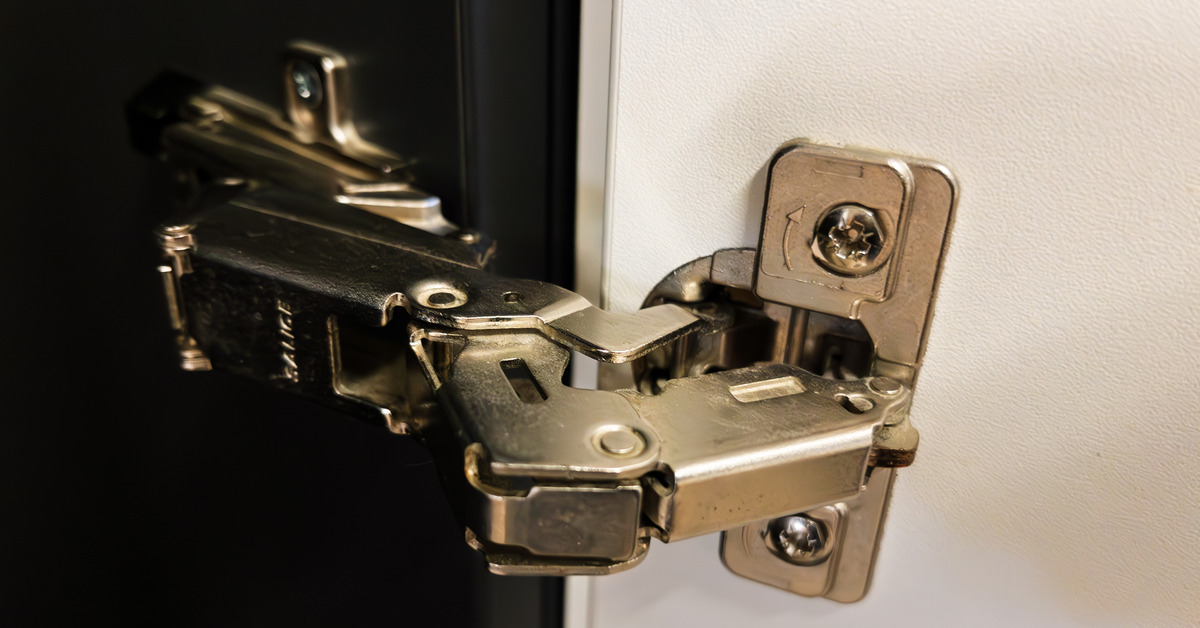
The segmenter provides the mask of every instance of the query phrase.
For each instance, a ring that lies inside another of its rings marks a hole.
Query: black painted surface
[[[568,287],[573,280],[575,141],[577,99],[579,6],[577,2],[493,2],[478,0],[463,4],[463,24],[465,92],[467,203],[476,226],[503,243],[496,260],[496,269],[509,275],[544,279]],[[537,68],[551,79],[543,82],[531,81],[531,69]],[[551,32],[550,38],[527,37],[530,32]]]
[[[167,3],[147,0],[121,0],[94,4],[10,3],[2,9],[6,91],[0,99],[0,208],[0,299],[0,380],[5,401],[0,412],[0,625],[309,626],[534,626],[556,624],[562,587],[555,579],[503,579],[485,574],[480,557],[464,545],[425,451],[409,440],[221,373],[186,374],[177,369],[165,315],[151,230],[168,213],[167,172],[131,149],[122,117],[122,103],[159,71],[169,66],[274,104],[279,103],[278,51],[291,39],[308,39],[340,49],[354,60],[355,108],[365,137],[420,161],[414,170],[421,185],[443,197],[450,218],[493,230],[501,243],[501,271],[532,277],[565,276],[557,261],[569,259],[569,193],[574,119],[574,42],[578,8],[528,0],[503,5],[540,19],[504,21],[507,11],[473,2],[260,2]],[[486,63],[463,64],[471,88],[460,92],[459,17],[471,52],[510,71],[501,82]],[[504,119],[498,112],[521,113],[531,101],[546,104],[536,115]],[[526,204],[497,180],[533,190]],[[524,233],[520,241],[505,242],[506,224]],[[500,161],[508,162],[504,175],[490,173]]]

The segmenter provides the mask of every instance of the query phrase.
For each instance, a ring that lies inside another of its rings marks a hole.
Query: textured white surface
[[[767,159],[781,142],[796,137],[873,147],[941,160],[958,175],[963,193],[913,417],[923,436],[917,464],[900,474],[873,590],[866,601],[850,606],[792,596],[728,575],[718,562],[715,537],[655,546],[641,568],[596,581],[598,624],[603,627],[670,626],[1200,626],[1200,330],[1200,4],[1192,0],[1057,2],[975,0],[887,2],[765,1],[674,3],[627,0],[618,6],[619,54],[606,268],[609,307],[632,310],[655,281],[679,264],[722,247],[756,245]]]

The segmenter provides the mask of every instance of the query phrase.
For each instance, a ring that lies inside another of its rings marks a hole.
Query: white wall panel
[[[1057,2],[1009,0],[651,2],[628,0],[617,5],[605,288],[609,307],[631,311],[656,281],[679,264],[721,248],[757,244],[766,161],[780,143],[796,137],[879,148],[943,161],[959,176],[962,198],[913,415],[923,438],[916,465],[900,473],[872,594],[854,606],[796,597],[727,574],[718,561],[715,537],[653,547],[645,565],[595,582],[600,627],[664,626],[1193,626],[1200,625],[1200,326],[1200,3],[1190,0]]]

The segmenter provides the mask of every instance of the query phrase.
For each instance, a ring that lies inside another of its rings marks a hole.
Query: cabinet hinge
[[[352,124],[345,61],[333,51],[298,43],[284,55],[284,114],[229,90],[175,75],[162,76],[133,100],[128,111],[136,145],[176,165],[192,208],[188,218],[160,229],[167,301],[184,369],[224,369],[327,404],[418,439],[433,451],[452,501],[460,508],[468,542],[484,554],[493,572],[508,574],[605,574],[636,566],[655,537],[664,543],[724,530],[721,558],[737,574],[804,595],[854,602],[866,593],[896,469],[912,463],[919,439],[908,418],[956,194],[953,178],[938,164],[872,151],[794,142],[782,146],[771,161],[759,248],[727,249],[685,264],[660,281],[637,313],[609,313],[563,287],[487,273],[494,246],[485,235],[456,228],[442,217],[438,198],[413,186],[402,158],[362,140]],[[576,389],[562,382],[573,351],[603,363],[600,390]]]

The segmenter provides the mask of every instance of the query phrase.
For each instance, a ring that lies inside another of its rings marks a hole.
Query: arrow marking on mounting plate
[[[801,208],[792,213],[787,216],[788,222],[783,235],[783,255],[786,267],[789,271],[793,270],[793,266],[790,253],[791,246],[790,240],[793,226],[800,221],[800,217],[804,211],[805,206],[801,206]]]

